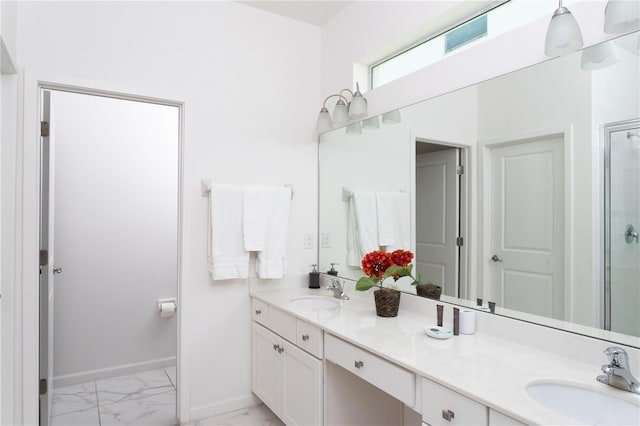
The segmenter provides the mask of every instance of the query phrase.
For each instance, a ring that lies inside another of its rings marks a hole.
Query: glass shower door
[[[606,132],[609,157],[608,162],[609,167],[608,198],[605,208],[606,233],[605,262],[605,328],[621,333],[640,336],[640,244],[639,240],[640,230],[640,123],[634,122],[609,128]]]

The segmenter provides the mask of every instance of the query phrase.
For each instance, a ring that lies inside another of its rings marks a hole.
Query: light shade
[[[583,41],[581,32],[577,22],[569,10],[564,7],[559,7],[555,12],[549,24],[546,35],[545,44],[545,55],[552,57],[562,55],[580,49],[583,45]]]
[[[617,54],[613,43],[608,42],[595,45],[585,49],[582,51],[581,64],[581,68],[584,70],[595,70],[605,68],[618,62]]]
[[[316,130],[319,134],[333,129],[333,124],[329,113],[326,107],[323,107],[320,112],[317,119],[316,126]]]
[[[623,33],[640,30],[640,3],[636,0],[610,0],[607,4],[605,10],[604,32],[611,34]]]
[[[359,90],[359,85],[360,84],[356,83],[356,90],[353,94],[352,98],[349,105],[349,117],[354,118],[358,118],[363,117],[367,115],[367,103],[361,92]]]
[[[347,107],[345,103],[342,99],[339,99],[336,104],[333,111],[333,118],[332,116],[333,121],[336,125],[340,125],[346,123],[349,119]]]
[[[367,119],[363,121],[362,125],[363,129],[378,129],[380,126],[378,116],[374,116],[374,117],[367,118]]]
[[[382,115],[382,123],[387,124],[396,124],[401,122],[401,116],[399,110],[393,110]]]
[[[346,134],[349,135],[361,135],[362,133],[362,127],[361,122],[350,123],[346,128]]]

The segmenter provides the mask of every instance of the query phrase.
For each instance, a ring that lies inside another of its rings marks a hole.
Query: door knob
[[[499,258],[495,253],[491,258],[492,261],[495,262],[503,262],[503,260]]]
[[[54,263],[52,270],[54,274],[59,274],[63,272],[62,267],[56,266]]]
[[[628,224],[625,228],[625,240],[627,243],[631,243],[635,240],[636,243],[639,243],[639,236],[638,232],[634,229],[633,225]]]

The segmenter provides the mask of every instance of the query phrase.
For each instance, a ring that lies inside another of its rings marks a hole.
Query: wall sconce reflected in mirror
[[[640,30],[640,2],[636,0],[609,0],[605,8],[604,33],[613,34],[623,33]]]
[[[401,122],[401,115],[399,110],[394,110],[383,114],[382,117],[382,123],[387,124],[396,124]]]
[[[592,46],[583,50],[581,57],[581,69],[586,70],[595,70],[605,68],[618,62],[617,54],[613,43],[600,43],[600,44]]]
[[[380,126],[379,120],[378,116],[374,116],[366,119],[363,121],[362,126],[363,129],[378,129]]]
[[[361,122],[357,121],[359,122],[352,123],[346,126],[346,134],[349,135],[361,135],[362,133],[362,126]]]

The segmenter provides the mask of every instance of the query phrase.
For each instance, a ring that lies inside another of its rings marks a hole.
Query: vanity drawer
[[[518,421],[506,415],[496,411],[492,409],[489,409],[489,424],[492,426],[525,426],[525,424]]]
[[[488,416],[487,407],[479,403],[430,380],[422,378],[422,407],[423,421],[432,426],[445,425],[472,425],[474,426],[487,425]]]
[[[413,407],[415,398],[415,375],[400,367],[362,349],[326,333],[325,338],[325,358],[349,371],[399,400],[409,407]]]
[[[318,358],[323,359],[323,334],[322,330],[305,322],[305,321],[298,319],[296,321],[296,345]]]
[[[278,309],[271,306],[269,308],[268,327],[274,332],[292,343],[296,343],[296,318]]]
[[[268,325],[268,321],[269,305],[262,301],[253,298],[252,303],[252,319],[257,322],[263,325]]]

